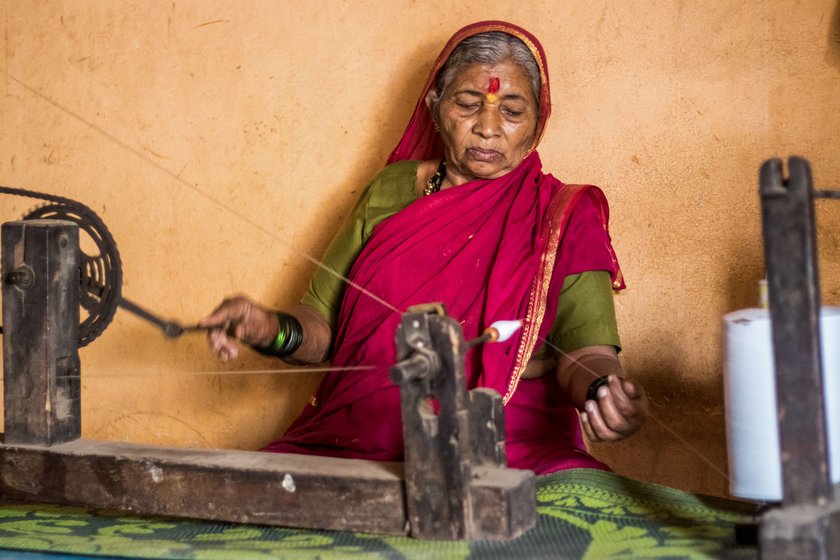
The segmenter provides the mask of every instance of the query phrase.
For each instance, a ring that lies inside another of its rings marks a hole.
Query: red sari
[[[543,171],[538,154],[532,151],[515,170],[497,179],[477,180],[421,198],[377,226],[353,266],[339,315],[332,362],[335,367],[377,366],[363,373],[335,371],[326,375],[312,401],[280,440],[269,445],[266,450],[382,460],[401,460],[403,449],[399,391],[388,379],[388,368],[395,360],[394,337],[400,314],[352,286],[359,286],[402,311],[411,305],[440,301],[461,324],[467,339],[477,336],[488,324],[501,319],[524,318],[524,328],[507,342],[477,346],[466,357],[468,388],[489,387],[499,391],[506,405],[508,459],[512,467],[531,468],[540,473],[579,466],[607,468],[586,454],[577,414],[552,376],[519,382],[534,350],[552,327],[559,290],[566,275],[591,270],[610,270],[617,288],[623,284],[606,228],[609,213],[602,192],[595,187],[565,185]],[[548,77],[544,55],[535,38],[515,25],[499,22],[484,22],[462,29],[449,41],[434,67],[407,129],[388,161],[442,158],[442,146],[423,100],[453,48],[466,37],[488,31],[503,31],[521,38],[537,59],[543,77],[535,146],[550,112]]]

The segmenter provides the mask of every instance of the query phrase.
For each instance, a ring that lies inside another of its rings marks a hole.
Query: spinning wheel
[[[112,320],[120,301],[122,277],[121,263],[118,249],[108,229],[99,217],[86,207],[57,203],[40,207],[23,216],[23,220],[42,219],[53,219],[69,221],[78,225],[80,232],[81,257],[80,264],[80,304],[84,312],[79,329],[79,348],[87,345],[100,335]]]

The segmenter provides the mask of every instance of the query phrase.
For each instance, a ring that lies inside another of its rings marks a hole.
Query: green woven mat
[[[401,537],[174,520],[169,518],[133,517],[81,508],[0,502],[0,548],[96,556],[181,559],[230,559],[243,560],[273,558],[304,559],[448,559],[483,558],[506,559],[543,558],[633,558],[757,558],[756,548],[734,545],[734,524],[743,519],[749,508],[737,502],[698,496],[661,486],[633,481],[601,470],[576,469],[538,478],[537,487],[539,519],[536,527],[512,542],[430,542]]]

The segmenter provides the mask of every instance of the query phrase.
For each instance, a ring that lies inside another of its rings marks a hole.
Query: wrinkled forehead
[[[537,105],[539,101],[534,90],[527,70],[513,60],[506,59],[496,64],[491,64],[476,62],[461,68],[448,85],[446,95],[453,95],[465,91],[470,93],[493,94],[519,97]]]

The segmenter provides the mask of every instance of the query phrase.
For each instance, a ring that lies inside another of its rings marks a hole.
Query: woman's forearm
[[[612,375],[623,378],[623,371],[614,346],[592,346],[577,350],[559,357],[557,369],[557,377],[560,385],[570,397],[573,404],[577,409],[582,410],[587,399],[587,393],[593,382],[602,377]]]
[[[291,314],[297,319],[303,330],[302,342],[295,352],[282,359],[293,364],[310,364],[328,361],[331,347],[332,334],[330,326],[317,310],[305,305],[297,305],[293,309]]]

